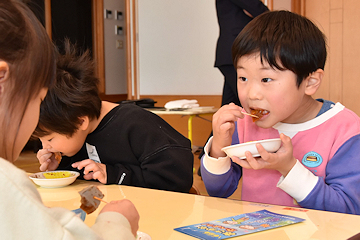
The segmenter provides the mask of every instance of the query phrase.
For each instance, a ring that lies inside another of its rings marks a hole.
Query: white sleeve
[[[91,228],[99,235],[104,239],[109,240],[114,239],[124,239],[128,240],[135,239],[134,235],[132,233],[130,224],[126,218],[121,214],[116,212],[104,212],[99,214],[94,225]]]
[[[207,171],[213,174],[220,175],[225,173],[228,172],[231,166],[231,161],[230,157],[226,156],[227,157],[214,158],[209,156],[209,152],[211,148],[212,140],[212,136],[207,143],[204,148],[203,165]]]
[[[101,212],[92,228],[88,227],[75,213],[64,208],[56,207],[46,207],[42,202],[41,197],[32,181],[30,180],[25,172],[17,168],[12,164],[0,158],[0,192],[5,193],[6,197],[0,198],[0,216],[6,216],[6,220],[1,222],[0,227],[1,239],[55,239],[67,239],[86,240],[117,239],[130,240],[135,239],[131,232],[130,225],[126,218],[119,213],[107,214]],[[117,235],[109,236],[111,232]],[[108,225],[103,221],[109,221]]]
[[[312,173],[306,168],[297,160],[296,164],[295,164],[286,177],[281,176],[277,186],[284,191],[294,198],[298,203],[305,199],[308,195],[313,189],[317,183],[319,178]]]

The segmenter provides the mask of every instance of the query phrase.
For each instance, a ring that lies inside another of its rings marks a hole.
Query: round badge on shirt
[[[313,151],[311,151],[304,155],[302,162],[305,166],[313,168],[316,167],[320,166],[323,161],[323,158],[317,153]]]

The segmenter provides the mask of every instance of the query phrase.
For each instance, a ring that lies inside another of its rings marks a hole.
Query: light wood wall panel
[[[343,15],[344,19],[343,30],[343,46],[344,50],[343,73],[344,82],[343,87],[344,100],[343,101],[346,106],[360,115],[360,107],[359,96],[360,83],[359,79],[360,73],[360,62],[359,58],[360,54],[360,14],[359,16],[360,1],[356,0],[343,0],[343,7],[344,11]]]
[[[328,39],[330,46],[329,53],[329,68],[326,70],[329,70],[329,76],[328,80],[330,85],[329,88],[329,97],[332,101],[337,102],[343,102],[343,68],[343,32],[343,10],[341,4],[334,4],[334,1],[330,1],[329,22],[329,26],[330,30]]]
[[[330,14],[329,10],[330,2],[329,0],[313,0],[315,1],[309,0],[311,1],[306,1],[305,8],[305,16],[315,23],[319,28],[326,36],[329,44],[330,22],[329,23]],[[322,84],[319,90],[315,96],[317,98],[322,98],[331,100],[330,97],[330,75],[329,71],[330,59],[330,51],[328,51],[328,57],[327,62],[325,68],[325,76],[323,80]]]
[[[325,70],[325,77],[321,87],[315,97],[320,97],[331,100],[335,102],[339,101],[359,115],[360,115],[360,106],[359,97],[360,81],[357,79],[360,74],[359,60],[360,52],[360,15],[358,11],[360,7],[360,1],[356,0],[306,0],[306,10],[305,16],[314,21],[325,34],[327,38],[328,50],[328,58]]]

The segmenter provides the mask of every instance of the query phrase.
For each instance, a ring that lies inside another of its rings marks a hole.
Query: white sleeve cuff
[[[286,177],[281,176],[277,186],[284,191],[294,198],[298,203],[305,199],[308,195],[314,188],[318,181],[318,177],[316,176],[310,171],[306,168],[297,160],[296,164],[294,166],[287,175]]]
[[[214,158],[209,156],[209,151],[211,148],[212,140],[212,136],[207,143],[204,148],[203,165],[207,171],[213,174],[220,175],[225,173],[228,172],[231,166],[231,161],[230,157],[226,156],[227,157]]]

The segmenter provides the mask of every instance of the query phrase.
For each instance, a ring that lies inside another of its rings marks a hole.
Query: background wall
[[[340,102],[360,116],[359,90],[360,86],[358,77],[360,74],[359,62],[360,50],[360,14],[359,16],[360,1],[356,0],[306,0],[306,6],[305,15],[317,24],[327,37],[328,53],[327,63],[325,67],[325,77],[319,92],[315,95],[318,97],[329,99],[335,102]]]
[[[273,0],[273,9],[276,10],[287,10],[291,11],[291,0]]]
[[[106,10],[110,11],[112,12],[108,16],[104,16],[104,51],[105,83],[105,94],[111,95],[112,94],[127,94],[126,63],[126,57],[125,46],[126,42],[125,31],[125,0],[104,0],[104,15]],[[122,12],[122,18],[118,19],[116,12]],[[115,31],[116,26],[123,29],[117,33]]]
[[[205,0],[138,0],[138,22],[139,54],[139,67],[140,95],[221,95],[223,83],[223,78],[220,72],[214,66],[216,41],[219,33],[215,7],[215,1]]]
[[[193,98],[200,100],[203,105],[211,105],[219,108],[223,79],[219,71],[213,67],[216,41],[218,34],[218,27],[215,8],[215,1],[205,0],[174,0],[170,1],[160,0],[138,0],[139,26],[139,59],[140,97],[151,97],[158,101],[157,106],[162,106],[166,102],[174,99]],[[360,74],[359,62],[360,50],[360,16],[358,12],[360,1],[356,0],[304,0],[305,6],[305,16],[312,20],[326,34],[328,47],[328,58],[325,68],[325,77],[316,97],[328,99],[336,102],[340,101],[347,107],[360,115],[359,90],[360,85],[358,78]],[[205,124],[199,120],[200,128],[203,128],[205,133],[200,136],[194,135],[195,145],[202,145],[211,129],[211,124]],[[186,135],[186,123],[186,119],[169,119],[169,123]],[[288,9],[290,0],[275,0],[274,9]],[[206,98],[205,102],[200,96]]]

